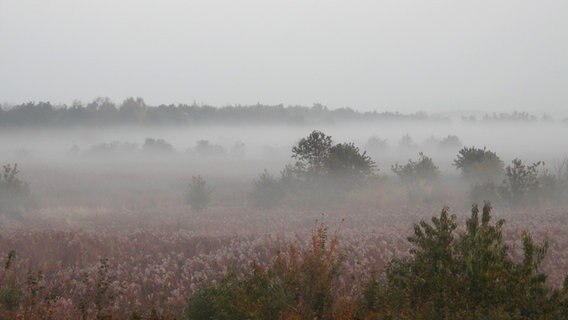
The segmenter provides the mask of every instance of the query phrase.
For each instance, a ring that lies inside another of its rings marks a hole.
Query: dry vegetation
[[[19,176],[10,173],[14,167],[7,168],[2,188],[25,191],[25,205],[14,205],[0,215],[0,250],[2,254],[0,278],[0,319],[396,319],[403,318],[450,319],[457,314],[454,306],[441,316],[439,306],[432,307],[389,282],[395,265],[416,255],[416,244],[407,240],[416,230],[412,225],[437,215],[446,204],[456,216],[455,237],[464,232],[472,201],[468,185],[443,178],[433,160],[423,154],[403,165],[393,165],[394,176],[371,174],[375,163],[352,144],[333,145],[330,140],[323,149],[317,149],[321,157],[296,157],[307,161],[285,167],[281,176],[262,173],[256,181],[211,170],[200,176],[178,165],[156,165],[163,161],[88,165],[30,163]],[[561,290],[568,266],[568,209],[561,197],[542,197],[549,185],[534,184],[544,177],[556,188],[565,182],[559,176],[541,175],[520,165],[506,171],[502,162],[493,160],[504,177],[520,171],[522,179],[504,181],[500,189],[529,180],[531,188],[517,194],[524,202],[513,203],[504,198],[495,205],[494,218],[507,220],[502,229],[503,244],[507,246],[505,265],[521,265],[526,258],[525,230],[531,232],[535,245],[533,251],[539,253],[538,243],[547,242],[548,251],[539,265],[538,253],[530,264],[535,266],[524,271],[527,280],[534,276],[534,289],[545,292],[535,305],[557,303],[555,312],[566,310],[566,292]],[[510,311],[511,304],[501,303],[499,309],[469,315],[471,319],[482,316],[507,319],[557,319],[557,313],[550,312],[538,317],[524,309]],[[488,166],[483,163],[466,173],[477,178]],[[456,286],[442,287],[454,295],[463,288]],[[358,166],[345,165],[344,159],[357,159]],[[544,284],[539,282],[538,271],[547,275]],[[448,276],[447,281],[433,281],[437,284],[458,282]],[[457,249],[452,259],[459,260],[463,253]],[[474,305],[476,300],[465,296],[468,305]],[[423,293],[431,289],[408,287]],[[309,144],[301,150],[315,150]],[[452,305],[441,298],[442,304]],[[417,300],[416,305],[405,304]]]

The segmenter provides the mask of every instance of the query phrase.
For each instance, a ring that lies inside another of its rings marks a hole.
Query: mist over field
[[[388,0],[335,1],[327,0],[96,0],[0,0],[0,320],[252,320],[395,320],[479,320],[566,320],[568,309],[568,2],[559,0],[452,1]]]

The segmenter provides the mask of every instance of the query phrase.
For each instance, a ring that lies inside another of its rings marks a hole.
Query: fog
[[[496,152],[507,166],[517,157],[528,164],[543,160],[547,169],[553,173],[568,155],[568,140],[562,138],[568,134],[567,123],[550,120],[531,122],[497,122],[493,123],[469,122],[458,119],[441,121],[408,121],[348,123],[313,125],[214,125],[172,126],[130,126],[110,127],[34,128],[2,129],[0,156],[5,163],[18,163],[24,180],[30,184],[34,193],[48,203],[69,202],[77,206],[108,206],[107,197],[119,199],[137,193],[150,193],[154,196],[174,197],[181,205],[192,176],[202,175],[216,189],[214,199],[223,206],[240,205],[250,206],[249,195],[257,178],[264,169],[277,177],[285,166],[297,162],[292,157],[292,147],[314,130],[319,130],[332,137],[335,143],[353,142],[376,162],[375,174],[398,180],[391,169],[393,165],[406,163],[409,159],[417,159],[421,152],[430,157],[439,168],[446,185],[460,184],[466,194],[469,183],[460,180],[460,172],[453,164],[461,147],[486,148]],[[172,149],[146,149],[145,142],[149,139],[162,139]],[[448,136],[457,136],[460,144],[443,147],[438,144]],[[374,146],[368,142],[374,137],[384,141],[384,145]],[[406,145],[402,145],[404,135],[412,140]],[[204,140],[209,143],[199,150],[198,143]],[[138,200],[128,198],[124,203],[132,204]]]

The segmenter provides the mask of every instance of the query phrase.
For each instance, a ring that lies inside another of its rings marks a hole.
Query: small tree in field
[[[315,130],[307,137],[301,139],[297,145],[292,148],[292,158],[296,159],[297,161],[296,165],[298,169],[310,175],[320,175],[325,173],[325,165],[327,161],[332,144],[333,144],[331,136],[327,136],[323,132]]]
[[[500,180],[504,173],[504,162],[498,157],[496,153],[488,150],[484,147],[483,149],[474,147],[465,147],[458,151],[457,157],[454,161],[454,165],[456,169],[461,170],[462,174],[466,179],[475,180],[478,182],[493,181],[495,182]]]
[[[30,191],[28,183],[21,181],[18,176],[19,173],[17,164],[12,165],[8,164],[3,166],[2,172],[0,174],[0,209],[12,209],[21,205],[25,205],[29,199]]]
[[[420,151],[418,162],[410,159],[407,164],[401,165],[397,163],[392,166],[392,171],[399,177],[402,182],[407,183],[430,182],[434,181],[439,177],[440,173],[438,168],[430,157],[428,157],[421,152]]]
[[[325,164],[328,172],[333,175],[344,178],[359,180],[372,174],[376,166],[374,161],[365,152],[360,152],[359,148],[352,143],[341,143],[335,145],[330,148],[328,158]]]
[[[264,209],[276,207],[279,205],[285,193],[283,189],[282,183],[265,169],[254,182],[253,186],[253,190],[251,194],[251,199],[255,207]]]
[[[540,189],[541,183],[539,176],[539,171],[538,169],[542,162],[537,162],[530,165],[526,165],[519,159],[513,159],[512,164],[506,167],[506,177],[500,189],[501,195],[503,198],[508,200],[512,203],[516,203],[518,204],[523,201],[537,200],[534,198],[537,197]]]
[[[187,198],[187,203],[191,206],[192,210],[197,211],[201,211],[206,208],[210,201],[211,194],[213,190],[206,185],[206,181],[199,175],[197,176],[193,176],[189,191]]]

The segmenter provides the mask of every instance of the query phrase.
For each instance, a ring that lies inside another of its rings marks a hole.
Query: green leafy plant
[[[550,288],[545,283],[546,277],[539,268],[547,249],[547,244],[536,245],[528,233],[523,233],[523,248],[524,256],[521,261],[513,260],[508,253],[508,249],[503,240],[502,230],[504,219],[491,224],[491,206],[486,202],[480,216],[478,207],[474,205],[463,232],[457,232],[457,218],[449,213],[448,208],[444,208],[439,217],[433,217],[430,223],[423,221],[414,226],[414,234],[408,239],[413,246],[410,257],[392,260],[385,276],[380,282],[375,279],[368,283],[363,305],[379,318],[440,319],[558,319],[563,312],[561,292]]]

